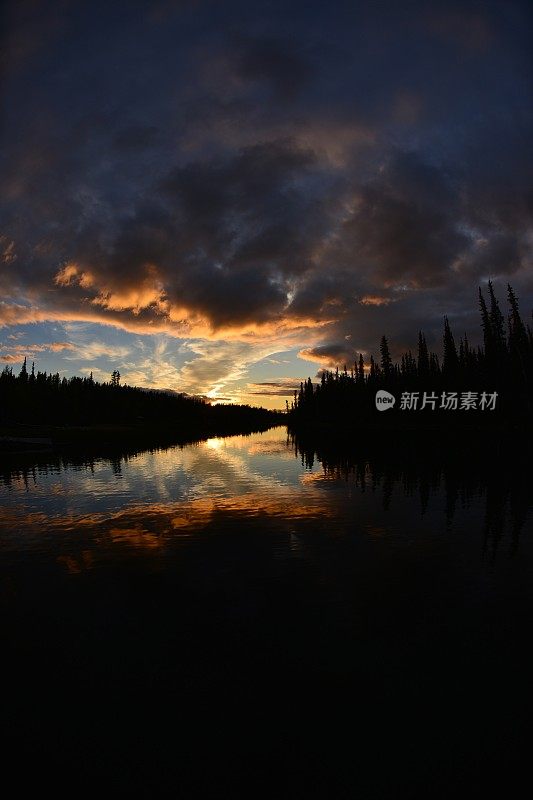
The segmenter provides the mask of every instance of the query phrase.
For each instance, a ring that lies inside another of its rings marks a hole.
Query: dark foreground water
[[[465,789],[475,798],[491,788],[509,797],[520,775],[528,772],[531,725],[531,613],[533,606],[533,535],[530,460],[517,464],[503,452],[444,451],[440,446],[418,450],[391,442],[389,447],[344,450],[288,441],[285,428],[260,434],[211,440],[187,447],[90,460],[81,456],[28,456],[2,464],[0,491],[3,725],[8,743],[2,754],[4,776],[13,771],[21,790],[29,780],[62,788],[75,795],[88,789],[145,796],[218,797],[267,794],[272,797],[449,797]]]

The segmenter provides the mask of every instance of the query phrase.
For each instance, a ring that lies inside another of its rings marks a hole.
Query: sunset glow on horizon
[[[239,1],[77,3],[11,0],[4,11],[4,36],[0,238],[0,365],[19,370],[25,358],[39,370],[106,380],[118,369],[125,384],[197,394],[214,403],[239,402],[282,409],[307,377],[379,352],[380,336],[388,335],[393,355],[415,345],[419,329],[424,331],[431,349],[440,350],[442,315],[474,344],[480,340],[476,288],[491,278],[502,297],[510,280],[525,310],[533,304],[531,201],[533,88],[527,3],[367,2],[249,4]]]

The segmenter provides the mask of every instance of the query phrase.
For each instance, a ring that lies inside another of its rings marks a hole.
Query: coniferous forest
[[[511,286],[507,288],[508,312],[504,314],[495,295],[493,285],[488,282],[488,298],[479,288],[479,299],[483,345],[473,346],[465,334],[458,337],[445,316],[441,356],[429,350],[424,333],[419,331],[417,352],[405,351],[398,362],[394,363],[386,335],[381,338],[379,358],[370,357],[367,363],[361,353],[352,365],[345,365],[343,370],[322,370],[318,385],[308,378],[295,393],[294,402],[288,405],[289,425],[293,428],[324,426],[342,430],[360,426],[363,420],[380,426],[425,427],[429,425],[461,427],[495,425],[530,427],[533,387],[533,338],[531,327],[522,319],[517,298]],[[384,414],[377,411],[376,393],[380,390],[394,395],[394,403]]]
[[[76,439],[84,434],[116,438],[122,434],[125,438],[167,433],[187,440],[207,435],[256,431],[270,427],[281,419],[281,414],[261,408],[235,404],[213,405],[201,398],[177,393],[143,389],[120,384],[120,373],[115,369],[109,382],[100,383],[89,377],[61,378],[58,373],[52,374],[36,371],[33,363],[29,369],[25,359],[19,374],[14,374],[13,369],[7,365],[0,375],[0,424],[6,433],[30,436],[51,433],[55,441],[72,438],[72,430],[77,428]]]
[[[381,338],[379,358],[370,357],[367,362],[361,352],[352,365],[334,371],[322,369],[319,384],[307,378],[287,409],[288,415],[243,405],[211,405],[203,399],[183,394],[143,389],[120,384],[120,373],[115,369],[109,382],[99,383],[91,376],[66,378],[29,368],[25,360],[18,375],[7,365],[0,375],[0,424],[10,432],[13,427],[94,428],[100,426],[145,430],[161,428],[191,437],[202,434],[243,432],[263,429],[287,420],[291,429],[323,427],[345,431],[366,424],[385,427],[470,426],[500,425],[526,428],[530,426],[533,388],[533,336],[530,325],[522,319],[517,298],[512,288],[508,285],[508,309],[505,317],[489,281],[487,298],[479,289],[482,345],[472,346],[465,334],[457,337],[445,316],[441,357],[429,349],[423,332],[419,331],[417,352],[408,350],[394,363],[386,335]],[[394,397],[394,403],[384,415],[376,410],[376,393],[381,390]]]

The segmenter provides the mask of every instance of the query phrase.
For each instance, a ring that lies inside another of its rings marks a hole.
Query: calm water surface
[[[505,471],[498,462],[459,468],[454,462],[420,458],[403,468],[402,456],[335,458],[288,440],[285,428],[263,433],[210,440],[186,447],[101,458],[43,455],[3,464],[0,488],[0,544],[2,556],[2,636],[8,693],[5,716],[14,753],[40,764],[40,769],[79,775],[158,793],[180,786],[185,797],[237,790],[241,784],[271,786],[271,795],[393,797],[421,795],[445,796],[461,787],[500,784],[507,791],[524,762],[522,725],[528,725],[530,672],[529,641],[533,595],[531,476],[527,470]]]

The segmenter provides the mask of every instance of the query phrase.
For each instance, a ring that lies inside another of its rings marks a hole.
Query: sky
[[[393,355],[415,346],[420,328],[433,349],[441,350],[442,320],[446,313],[456,334],[480,341],[477,290],[491,278],[502,301],[510,281],[527,317],[533,304],[533,17],[528,2],[452,2],[307,1],[131,0],[8,0],[2,6],[0,94],[0,362],[17,370],[25,356],[37,369],[108,380],[116,368],[128,384],[188,392],[215,400],[283,408],[302,379],[379,350],[380,337],[387,334]]]

